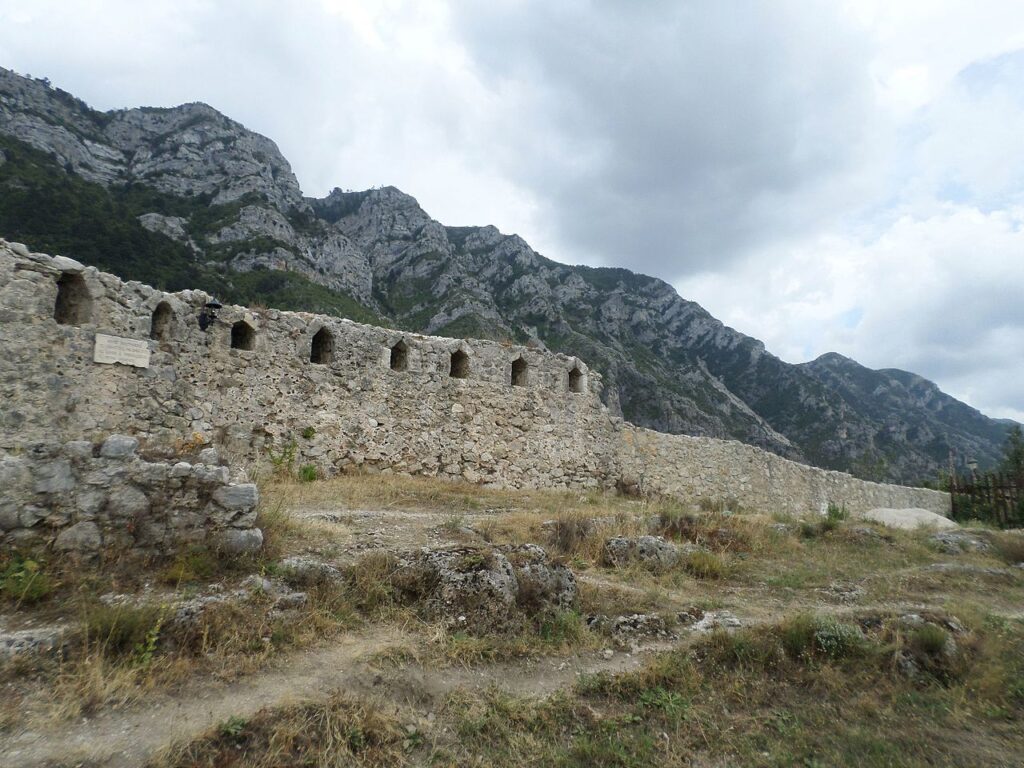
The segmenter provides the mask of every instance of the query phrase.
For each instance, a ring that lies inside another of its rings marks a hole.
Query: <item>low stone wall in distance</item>
[[[921,508],[946,516],[950,514],[950,495],[939,491],[863,481],[845,473],[804,465],[739,442],[661,433],[627,424],[623,432],[620,455],[620,468],[624,483],[648,493],[657,493],[698,502],[702,500],[725,504],[735,509],[802,516],[812,512],[824,513],[831,503],[856,515],[875,508]]]
[[[88,559],[99,554],[169,555],[192,543],[210,545],[234,554],[257,550],[262,546],[263,534],[255,525],[258,494],[255,484],[231,482],[228,468],[216,464],[216,452],[209,448],[200,455],[208,463],[152,462],[139,457],[136,438],[115,434],[100,443],[73,440],[62,445],[35,446],[19,454],[0,453],[0,550],[35,550],[45,548]]]

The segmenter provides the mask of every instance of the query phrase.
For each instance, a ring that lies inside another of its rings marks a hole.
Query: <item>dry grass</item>
[[[695,764],[748,766],[833,765],[889,766],[970,765],[999,766],[1015,764],[1024,745],[1024,733],[1016,726],[1024,712],[1024,626],[984,630],[962,642],[964,665],[958,676],[936,675],[911,680],[893,667],[893,653],[905,643],[887,628],[864,636],[856,626],[812,615],[774,626],[710,636],[692,648],[661,654],[638,671],[616,676],[602,675],[584,679],[576,689],[542,700],[515,697],[493,689],[481,692],[458,691],[448,699],[443,721],[458,737],[432,758],[440,765],[596,765],[630,767]]]
[[[897,652],[940,663],[939,636],[901,635],[891,616],[867,629],[827,616],[803,615],[780,623],[730,634],[714,633],[691,647],[659,654],[633,673],[587,676],[574,687],[544,698],[516,696],[495,687],[456,690],[446,696],[430,722],[404,710],[333,696],[323,703],[265,711],[248,721],[235,718],[151,764],[152,768],[219,766],[296,768],[300,766],[482,765],[512,768],[524,765],[648,767],[653,765],[818,766],[1004,766],[1018,764],[1024,741],[1019,722],[1024,713],[1024,625],[986,618],[958,637],[959,657],[955,667],[923,669],[923,677],[908,677],[892,662]]]
[[[1004,562],[1011,565],[1015,565],[1019,563],[1024,563],[1024,535],[1017,533],[999,533],[992,537],[995,551]]]
[[[446,511],[451,513],[481,511],[491,506],[502,506],[515,496],[514,492],[491,490],[465,483],[418,477],[413,478],[390,475],[351,473],[315,482],[305,482],[289,477],[275,477],[263,484],[264,501],[272,508],[281,507],[286,509],[305,508],[328,508],[335,510],[377,509]]]
[[[232,718],[213,729],[205,736],[185,746],[173,749],[149,763],[150,768],[285,768],[289,766],[319,766],[323,768],[357,766],[402,766],[408,764],[408,755],[420,746],[423,737],[415,731],[405,728],[395,715],[374,704],[349,698],[339,693],[333,696],[325,703],[262,711],[249,720]]]

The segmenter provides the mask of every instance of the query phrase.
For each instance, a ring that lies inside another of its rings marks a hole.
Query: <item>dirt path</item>
[[[151,701],[127,709],[107,711],[93,718],[43,731],[24,731],[7,737],[0,747],[0,765],[24,768],[67,766],[109,766],[113,768],[136,768],[163,748],[190,740],[232,717],[248,718],[261,709],[322,699],[337,690],[378,698],[402,707],[429,711],[446,693],[459,687],[484,688],[494,685],[520,695],[545,696],[571,683],[581,674],[603,671],[623,672],[641,665],[644,656],[616,653],[610,658],[597,654],[565,658],[549,658],[471,668],[428,669],[417,665],[381,669],[371,664],[368,657],[393,647],[406,645],[411,639],[395,630],[378,631],[348,635],[329,647],[296,655],[266,671],[229,685],[195,681],[172,695],[154,695]]]

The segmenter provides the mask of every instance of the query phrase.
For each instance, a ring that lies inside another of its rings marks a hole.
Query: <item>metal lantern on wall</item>
[[[198,323],[201,330],[205,332],[211,324],[217,320],[217,311],[224,306],[215,299],[212,299],[205,304],[198,317]]]

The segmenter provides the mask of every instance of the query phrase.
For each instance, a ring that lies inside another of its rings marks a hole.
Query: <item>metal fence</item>
[[[952,518],[958,520],[977,519],[997,525],[1002,528],[1024,527],[1024,476],[996,473],[988,473],[980,475],[973,474],[969,477],[962,477],[954,474],[951,478],[949,488],[952,500]]]

